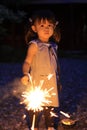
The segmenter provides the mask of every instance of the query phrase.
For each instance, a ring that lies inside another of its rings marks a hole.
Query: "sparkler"
[[[48,104],[52,102],[46,98],[50,98],[50,96],[49,92],[54,89],[52,88],[48,90],[46,89],[42,90],[40,86],[37,86],[39,87],[35,87],[34,89],[30,89],[32,90],[28,92],[23,92],[23,96],[22,94],[23,99],[24,99],[22,103],[26,104],[26,107],[29,111],[30,109],[34,111],[34,112],[40,110],[40,111],[44,109],[43,108],[42,106],[45,106],[43,105]]]
[[[23,92],[22,96],[23,98],[23,102],[22,100],[21,104],[25,104],[26,105],[26,109],[29,110],[33,110],[34,112],[33,118],[32,125],[31,129],[34,130],[35,118],[35,111],[39,111],[43,110],[43,105],[44,107],[46,103],[48,106],[48,104],[53,102],[48,99],[51,97],[50,92],[51,91],[54,89],[53,87],[48,90],[46,89],[42,90],[44,89],[41,89],[44,82],[44,80],[41,80],[39,85],[38,86],[34,86],[34,82],[33,84],[32,79],[30,75],[29,74],[31,85],[31,90],[30,90],[27,92]],[[51,74],[50,73],[47,77],[47,78],[49,81],[51,77],[52,78],[53,75]],[[52,93],[52,97],[53,96],[56,94]]]

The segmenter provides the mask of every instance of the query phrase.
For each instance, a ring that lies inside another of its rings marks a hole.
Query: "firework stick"
[[[35,114],[34,112],[33,118],[32,125],[31,129],[34,130],[35,120]]]

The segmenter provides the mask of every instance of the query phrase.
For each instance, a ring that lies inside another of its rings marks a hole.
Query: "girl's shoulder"
[[[31,40],[28,44],[28,45],[32,44],[32,43],[37,45],[38,41],[35,39],[36,40]]]
[[[34,41],[36,40],[31,40],[28,44],[28,52],[34,55],[37,53],[38,49],[37,42]]]
[[[58,45],[54,42],[50,42],[51,46],[55,49],[57,50],[58,49]]]
[[[34,44],[38,47],[40,47],[44,45],[43,42],[39,41],[41,40],[35,39],[33,40],[32,40],[27,44],[29,45]]]

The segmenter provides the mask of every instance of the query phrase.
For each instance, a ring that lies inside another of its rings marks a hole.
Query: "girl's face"
[[[37,33],[39,39],[44,42],[48,42],[49,38],[53,35],[54,31],[54,25],[47,20],[43,20],[43,18],[39,23],[38,19],[32,27],[32,30],[36,33]]]

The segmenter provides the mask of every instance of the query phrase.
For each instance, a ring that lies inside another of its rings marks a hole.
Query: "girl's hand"
[[[28,85],[29,81],[29,77],[26,75],[24,75],[21,79],[22,84],[27,85]]]

